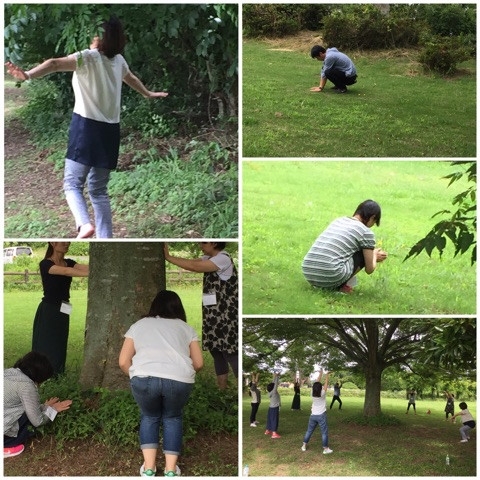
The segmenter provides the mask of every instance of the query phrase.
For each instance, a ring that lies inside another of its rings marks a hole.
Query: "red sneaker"
[[[272,439],[281,438],[281,435],[277,434],[279,433],[273,432],[272,436],[271,437]]]
[[[15,456],[19,455],[23,452],[25,448],[24,445],[19,445],[17,446],[4,448],[4,458],[12,457]]]
[[[265,433],[265,435],[269,435],[273,433],[269,430],[266,430]]]
[[[353,292],[353,288],[346,284],[345,284],[341,286],[340,286],[338,290],[338,291],[342,293],[349,294]]]

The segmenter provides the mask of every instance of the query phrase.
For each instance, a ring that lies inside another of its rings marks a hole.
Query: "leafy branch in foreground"
[[[457,207],[457,211],[445,210],[437,212],[432,218],[441,215],[451,215],[449,218],[442,220],[433,226],[428,234],[411,248],[404,261],[413,256],[416,257],[424,250],[429,257],[435,249],[439,251],[441,257],[447,244],[447,239],[450,239],[455,248],[454,256],[461,254],[463,255],[471,249],[471,264],[473,265],[476,261],[476,212],[477,208],[476,199],[476,161],[456,161],[451,164],[455,166],[464,165],[468,166],[465,171],[456,171],[442,178],[450,180],[448,186],[466,176],[468,181],[471,185],[464,191],[455,196],[452,201],[452,205]]]

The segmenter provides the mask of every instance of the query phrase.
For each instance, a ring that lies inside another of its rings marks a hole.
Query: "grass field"
[[[42,296],[42,292],[24,292],[15,291],[11,292],[4,292],[4,366],[11,367],[18,359],[31,350],[32,332],[35,313]],[[67,368],[74,369],[81,367],[83,360],[83,348],[86,312],[87,308],[87,290],[71,290],[71,302],[73,306],[73,310],[70,320],[70,329],[67,353]],[[201,286],[179,286],[175,285],[172,289],[178,293],[186,310],[188,323],[194,327],[201,336]],[[208,366],[210,360],[209,356],[204,356]]]
[[[310,58],[310,49],[317,41],[311,32],[302,36],[288,37],[275,41],[243,40],[243,157],[476,157],[476,76],[474,59],[459,65],[460,73],[450,79],[424,74],[417,61],[418,51],[390,51],[378,53],[358,52],[346,52],[355,62],[359,76],[357,84],[351,87],[348,94],[338,95],[330,90],[330,82],[323,93],[311,93],[309,87],[318,86],[321,63]]]
[[[256,418],[260,423],[257,428],[249,427],[250,397],[245,396],[243,400],[243,465],[248,464],[251,476],[315,476],[354,477],[371,476],[476,476],[476,429],[471,432],[471,440],[467,443],[460,443],[459,423],[445,422],[444,401],[417,400],[417,415],[413,415],[412,408],[409,415],[405,415],[407,400],[391,399],[382,399],[382,413],[397,417],[402,423],[397,426],[371,427],[355,425],[346,421],[348,417],[359,414],[363,407],[363,398],[348,397],[342,393],[343,409],[338,411],[338,402],[328,411],[329,445],[333,452],[329,455],[322,455],[321,437],[318,427],[310,441],[306,452],[301,451],[302,442],[307,426],[310,413],[311,399],[302,395],[302,410],[293,412],[290,408],[293,395],[282,395],[282,406],[280,411],[279,432],[282,438],[274,440],[264,434],[268,407],[268,398],[264,396]],[[468,401],[469,409],[475,417],[476,403]],[[450,466],[446,466],[446,454],[450,457]],[[330,392],[327,396],[327,409],[331,400]],[[425,414],[429,408],[432,414]]]
[[[470,254],[453,258],[453,248],[449,245],[441,259],[436,252],[431,259],[425,253],[403,262],[411,246],[423,237],[437,221],[430,218],[437,212],[451,207],[451,199],[467,185],[461,181],[447,188],[448,182],[441,177],[455,170],[449,162],[427,161],[243,161],[243,310],[244,314],[419,314],[476,314],[476,268],[470,265]],[[373,228],[378,244],[389,253],[388,259],[370,276],[362,272],[358,276],[359,284],[351,295],[312,288],[303,277],[301,266],[303,258],[319,234],[335,218],[352,214],[359,203],[368,198],[376,200],[382,207],[381,226]]]

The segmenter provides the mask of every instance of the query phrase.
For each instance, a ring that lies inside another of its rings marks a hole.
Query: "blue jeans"
[[[140,434],[139,432],[141,449],[158,448],[160,435],[159,430],[161,422],[163,427],[163,453],[168,454],[179,455],[182,447],[183,429],[183,408],[187,402],[194,385],[173,380],[156,377],[134,377],[130,381],[133,395],[141,411]]]
[[[320,427],[322,436],[322,443],[323,447],[328,447],[328,432],[327,415],[325,411],[322,415],[310,415],[308,426],[303,441],[306,445],[308,443],[317,425]]]
[[[108,169],[92,167],[67,159],[65,160],[64,183],[64,190],[67,202],[71,211],[74,216],[77,228],[88,223],[91,223],[87,205],[83,192],[85,184],[87,184],[89,196],[93,207],[95,219],[96,233],[96,238],[112,238],[112,219],[110,203],[107,188],[110,172]]]

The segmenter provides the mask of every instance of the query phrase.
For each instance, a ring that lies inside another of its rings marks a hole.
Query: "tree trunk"
[[[113,389],[128,388],[128,377],[118,368],[118,357],[124,339],[123,335],[133,323],[148,313],[151,302],[160,289],[165,289],[166,284],[165,263],[162,243],[144,242],[91,242],[90,247],[90,270],[88,290],[88,299],[83,366],[79,382],[83,388],[102,387]]]
[[[379,332],[376,320],[370,319],[365,321],[365,325],[367,349],[367,362],[365,369],[366,388],[364,406],[364,416],[369,417],[376,416],[381,414],[381,378],[383,370],[383,366],[378,354],[379,338]]]
[[[375,365],[369,365],[365,372],[366,382],[366,388],[364,404],[364,416],[369,417],[377,416],[381,414],[381,380],[382,370]]]

